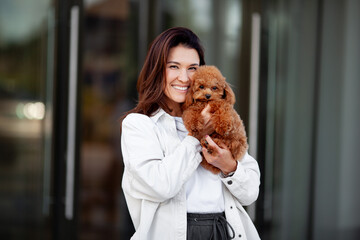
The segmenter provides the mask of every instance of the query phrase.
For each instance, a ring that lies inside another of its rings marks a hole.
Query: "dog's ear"
[[[235,95],[233,91],[228,83],[225,83],[224,94],[223,92],[223,97],[226,101],[232,105],[234,105],[236,100]]]
[[[189,89],[187,93],[186,94],[185,98],[185,102],[183,103],[182,108],[185,109],[189,107],[193,102],[193,92],[194,94],[193,88],[193,84],[191,84]]]

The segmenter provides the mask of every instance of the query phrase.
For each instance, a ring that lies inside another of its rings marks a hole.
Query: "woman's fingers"
[[[214,132],[214,128],[211,120],[208,121],[208,122],[204,124],[202,134],[203,132],[203,136],[209,135]]]
[[[210,110],[210,105],[208,105],[210,104],[206,105],[206,107],[202,110],[201,115],[203,117],[205,125],[207,123],[208,123],[211,117]]]
[[[223,173],[227,173],[235,170],[237,165],[237,163],[233,158],[231,153],[227,146],[225,144],[221,143],[218,145],[213,141],[211,137],[207,135],[205,138],[206,144],[207,146],[202,148],[202,152],[207,162],[220,169]]]
[[[228,148],[224,143],[220,142],[218,146],[222,149],[230,150]]]
[[[208,146],[212,147],[213,148],[218,148],[218,146],[212,139],[208,134],[207,136],[206,134],[205,139],[208,144]]]
[[[211,154],[211,158],[218,156],[219,156],[221,149],[212,139],[210,136],[206,135],[205,138],[205,144],[207,146],[202,148],[203,154],[205,150],[206,154],[207,155],[204,155],[205,158],[210,157]]]
[[[201,115],[202,116],[204,121],[203,122],[203,128],[201,132],[201,136],[209,135],[214,132],[214,128],[211,119],[210,109],[210,105],[206,105],[206,107],[202,110]]]
[[[206,142],[208,143],[210,147],[215,148],[219,151],[218,152],[223,149],[228,150],[229,150],[227,146],[222,142],[219,143],[219,145],[214,142],[210,136],[206,135],[205,138]]]

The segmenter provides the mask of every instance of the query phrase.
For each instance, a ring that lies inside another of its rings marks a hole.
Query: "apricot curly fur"
[[[210,136],[217,145],[224,144],[228,147],[234,159],[239,161],[244,155],[248,148],[246,133],[242,120],[234,108],[235,101],[235,97],[234,93],[219,70],[214,66],[200,66],[194,74],[192,79],[192,83],[186,97],[186,99],[183,105],[183,113],[182,117],[186,128],[192,136],[197,137],[204,124],[202,121],[201,112],[207,104],[209,104],[212,121],[214,125],[214,131]],[[210,164],[203,158],[201,165],[206,169],[216,174],[221,170]],[[206,147],[210,153],[213,151],[203,138],[201,141],[202,146]]]

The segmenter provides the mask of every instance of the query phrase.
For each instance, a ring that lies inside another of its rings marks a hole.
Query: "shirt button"
[[[239,234],[239,238],[243,237],[241,236],[243,235]]]
[[[227,183],[230,185],[233,183],[232,180],[229,180]]]
[[[232,207],[234,206],[230,206],[230,209],[234,208]]]

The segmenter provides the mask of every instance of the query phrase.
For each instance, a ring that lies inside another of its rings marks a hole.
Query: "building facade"
[[[360,2],[356,0],[198,0],[15,0],[2,0],[0,6],[0,239],[129,239],[134,231],[120,186],[123,167],[120,145],[119,117],[136,104],[136,81],[150,43],[161,31],[174,26],[188,26],[199,36],[205,48],[206,64],[217,66],[232,85],[237,98],[236,109],[244,120],[249,139],[250,153],[258,160],[261,170],[261,189],[258,201],[246,209],[255,223],[262,239],[315,239],[360,239],[360,193],[358,188],[360,163],[359,155],[360,123],[360,44]]]

